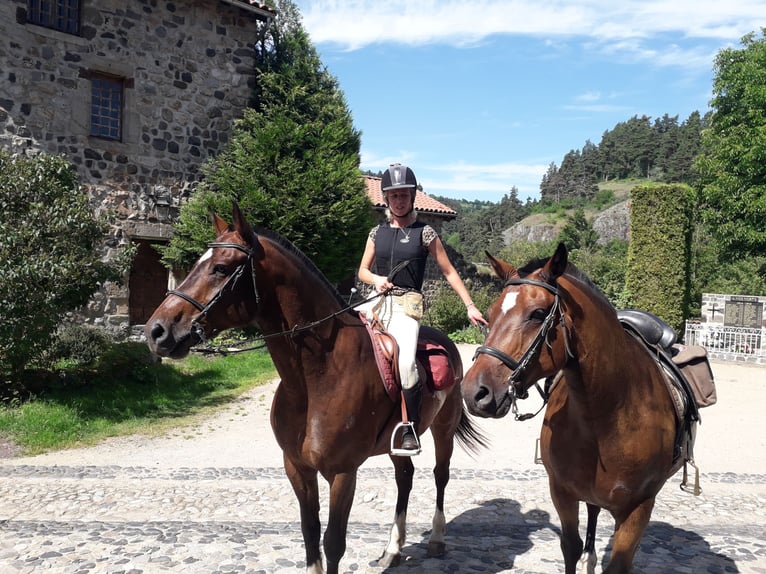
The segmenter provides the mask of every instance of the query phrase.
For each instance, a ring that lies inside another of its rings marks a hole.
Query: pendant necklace
[[[412,230],[413,229],[409,228],[409,231],[405,232],[404,228],[398,228],[401,229],[404,236],[398,241],[401,243],[405,243],[403,244],[409,243],[410,240],[409,237]]]

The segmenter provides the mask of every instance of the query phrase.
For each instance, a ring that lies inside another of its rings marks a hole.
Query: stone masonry
[[[15,153],[43,152],[64,155],[75,165],[96,214],[106,216],[112,224],[112,236],[105,243],[105,257],[128,241],[165,242],[169,237],[178,206],[200,180],[200,165],[220,151],[229,139],[232,123],[248,105],[255,82],[254,53],[271,11],[243,0],[79,0],[68,0],[67,5],[79,5],[79,32],[70,34],[30,22],[31,1],[5,0],[0,3],[0,145]],[[120,137],[112,139],[91,136],[92,83],[94,77],[116,78],[122,87]],[[89,317],[117,331],[128,331],[128,287],[107,285],[85,311]]]

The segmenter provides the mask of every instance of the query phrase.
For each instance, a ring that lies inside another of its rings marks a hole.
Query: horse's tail
[[[489,448],[490,441],[478,428],[463,404],[460,420],[456,432],[457,441],[463,450],[472,455],[477,454],[481,448]]]

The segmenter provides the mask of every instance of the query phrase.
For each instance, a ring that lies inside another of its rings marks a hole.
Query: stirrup
[[[410,422],[399,422],[392,432],[390,442],[390,454],[394,456],[414,456],[421,453],[421,445],[414,424]],[[412,450],[399,448],[395,448],[394,443],[399,430],[406,428],[412,429],[412,431],[418,446],[416,450]]]
[[[691,493],[696,496],[700,495],[702,491],[700,487],[699,470],[693,459],[684,460],[683,469],[683,474],[682,481],[679,488],[683,491]],[[695,471],[695,478],[693,487],[689,485],[688,481],[687,464],[691,466]]]

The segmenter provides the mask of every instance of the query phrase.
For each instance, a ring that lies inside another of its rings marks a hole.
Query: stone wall
[[[96,214],[107,216],[113,224],[112,237],[105,243],[105,255],[130,238],[166,241],[179,205],[199,181],[201,164],[221,150],[229,139],[232,122],[248,104],[254,85],[254,50],[264,21],[251,10],[214,0],[114,0],[82,1],[80,35],[73,35],[28,23],[27,0],[3,0],[0,4],[0,145],[19,154],[38,150],[64,155],[75,165]],[[119,142],[90,135],[91,79],[95,73],[121,79],[124,90],[122,113],[123,132]],[[86,314],[118,330],[127,329],[127,288],[109,285],[94,299]]]

